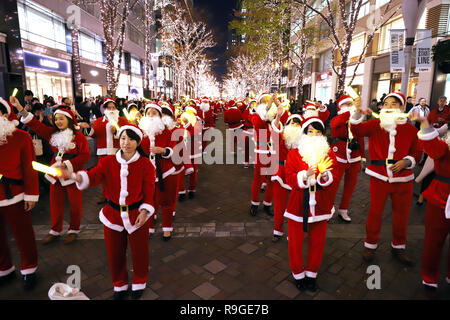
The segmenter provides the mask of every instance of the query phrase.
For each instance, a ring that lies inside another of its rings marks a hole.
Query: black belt
[[[254,127],[244,125],[243,128],[246,129],[253,129]]]
[[[64,153],[62,156],[63,159],[72,159],[76,157],[78,155],[76,154],[68,154]],[[60,152],[54,152],[53,155],[55,157],[57,157],[59,153]]]
[[[450,177],[441,176],[439,175],[435,175],[435,177],[434,178],[439,181],[450,184]]]
[[[22,180],[9,178],[2,176],[0,180],[0,183],[4,184],[5,188],[5,193],[6,199],[11,199],[13,198],[11,188],[10,190],[10,185],[23,185],[24,183],[24,181]]]
[[[279,165],[283,165],[284,166],[286,162],[286,161],[279,160]]]
[[[310,208],[309,204],[310,194],[311,191],[315,192],[317,190],[322,190],[322,187],[317,184],[312,187],[313,188],[312,190],[310,186],[308,189],[304,189],[303,194],[303,230],[305,233],[308,232],[308,220]]]
[[[236,125],[236,124],[240,124],[243,122],[241,121],[238,122],[228,123],[229,126]]]
[[[120,205],[113,202],[109,199],[107,199],[107,203],[111,208],[120,212],[124,212],[124,211],[128,212],[132,210],[138,209],[143,202],[143,200],[141,200],[137,202],[130,205]]]
[[[334,138],[333,139],[333,143],[335,143],[339,141],[347,142],[348,140],[348,138],[344,137],[336,137]]]
[[[394,164],[398,161],[400,160],[387,159],[385,160],[371,160],[371,164],[377,166],[389,165]]]

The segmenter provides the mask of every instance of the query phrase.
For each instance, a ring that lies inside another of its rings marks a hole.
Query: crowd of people
[[[450,233],[449,167],[450,158],[449,109],[445,96],[439,100],[439,105],[430,112],[424,114],[424,102],[406,112],[408,101],[401,93],[393,92],[383,96],[381,105],[361,106],[361,102],[344,95],[324,106],[320,101],[310,101],[300,107],[282,99],[275,93],[224,101],[206,97],[175,102],[163,99],[132,101],[107,97],[72,101],[66,97],[57,105],[51,97],[46,97],[42,104],[27,90],[23,104],[16,98],[0,99],[0,159],[12,159],[0,163],[0,284],[14,278],[15,270],[10,254],[4,225],[9,224],[21,256],[21,272],[25,289],[31,289],[36,285],[37,249],[29,211],[33,209],[41,193],[49,191],[51,227],[42,244],[51,244],[62,235],[65,198],[67,194],[70,206],[70,223],[64,241],[67,245],[77,240],[82,218],[82,192],[88,188],[102,185],[102,195],[99,219],[104,226],[104,236],[114,290],[114,299],[126,299],[129,289],[126,253],[129,240],[133,265],[131,299],[139,299],[144,292],[148,278],[149,260],[149,237],[155,233],[155,217],[161,210],[163,241],[169,241],[172,236],[177,203],[195,198],[199,165],[209,142],[204,139],[207,132],[215,127],[221,112],[232,140],[227,142],[227,149],[233,153],[244,153],[244,166],[248,168],[253,164],[254,176],[251,187],[250,216],[256,216],[261,203],[261,190],[264,190],[263,211],[274,219],[272,241],[277,243],[284,235],[283,222],[287,219],[289,260],[293,278],[299,290],[317,291],[317,279],[326,243],[327,222],[335,212],[334,203],[341,179],[345,187],[336,213],[344,223],[351,223],[351,197],[357,185],[358,172],[364,168],[370,179],[370,207],[367,218],[363,257],[366,262],[373,261],[379,241],[382,213],[388,197],[392,198],[392,254],[402,264],[410,267],[414,263],[406,253],[407,224],[413,193],[414,167],[420,163],[431,162],[432,179],[422,191],[427,203],[425,242],[422,261],[422,279],[426,292],[434,292],[438,285],[440,258],[446,236]],[[96,140],[97,165],[86,170],[85,166],[91,156],[87,138]],[[32,168],[32,160],[47,165],[56,172],[39,173]],[[307,236],[307,260],[303,262],[303,240]],[[366,161],[365,137],[369,143],[368,151],[370,162]],[[446,279],[450,284],[450,261]],[[332,136],[326,136],[328,127]]]

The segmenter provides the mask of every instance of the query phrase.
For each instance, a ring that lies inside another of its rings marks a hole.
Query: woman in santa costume
[[[298,289],[302,290],[316,291],[317,287],[316,277],[321,264],[326,238],[327,223],[334,213],[332,191],[332,186],[335,176],[333,168],[336,162],[336,158],[327,141],[323,122],[317,117],[311,117],[303,120],[301,126],[302,134],[298,142],[298,147],[288,152],[285,170],[287,183],[293,189],[290,193],[287,207],[284,215],[288,220],[288,241],[290,266]],[[303,249],[304,237],[308,232],[306,265],[303,261]],[[321,165],[322,161],[327,161],[328,165]]]
[[[162,220],[163,240],[167,241],[171,238],[173,214],[173,206],[176,200],[177,192],[177,175],[174,174],[176,170],[171,160],[177,141],[172,139],[172,131],[167,128],[162,120],[162,107],[155,103],[148,103],[145,108],[145,115],[140,121],[139,126],[143,131],[145,135],[141,145],[143,150],[149,157],[156,171],[155,201],[155,213],[150,220],[150,233],[155,233],[154,221],[160,207],[162,211]]]
[[[354,111],[353,106],[353,99],[349,96],[343,95],[337,100],[338,110],[338,115],[332,119],[330,125],[333,138],[332,150],[335,152],[337,163],[335,168],[337,175],[334,185],[335,189],[335,193],[337,193],[341,179],[345,174],[343,192],[338,211],[338,215],[345,223],[350,223],[351,219],[348,213],[349,203],[357,183],[358,173],[361,169],[361,161],[365,162],[365,151],[364,138],[354,139],[350,129],[350,117]]]
[[[86,137],[80,132],[76,119],[72,111],[63,107],[57,108],[53,114],[53,126],[47,126],[35,118],[32,114],[27,112],[15,98],[13,105],[18,109],[21,115],[21,122],[27,126],[41,137],[49,141],[53,151],[54,155],[51,162],[51,166],[61,169],[66,169],[72,172],[83,169],[84,164],[90,159],[90,151]],[[70,204],[70,223],[65,240],[66,244],[73,242],[80,231],[80,227],[82,214],[82,191],[77,189],[73,179],[55,178],[46,174],[45,178],[50,181],[50,195],[51,229],[49,233],[43,240],[43,244],[47,244],[59,238],[62,231],[64,216],[64,206],[66,194]]]
[[[273,184],[274,212],[274,225],[272,242],[276,242],[284,235],[283,224],[284,220],[283,216],[286,209],[288,199],[291,188],[287,183],[285,173],[285,167],[287,156],[290,150],[296,148],[302,134],[301,126],[302,118],[300,115],[296,114],[291,115],[288,119],[285,126],[280,122],[281,116],[285,110],[281,107],[278,107],[278,111],[276,116],[270,125],[272,126],[271,139],[272,146],[278,156],[278,160],[279,164],[277,173],[271,177]]]
[[[12,262],[5,225],[8,224],[19,251],[21,260],[20,269],[23,279],[23,285],[26,290],[34,288],[36,281],[36,271],[38,263],[38,259],[34,232],[30,213],[38,201],[39,195],[39,185],[37,172],[33,170],[31,163],[36,159],[33,143],[29,133],[15,128],[19,123],[13,111],[12,105],[0,97],[0,160],[0,207],[0,286],[16,277],[15,268]]]
[[[437,129],[432,126],[426,118],[420,118],[418,114],[413,114],[411,120],[421,122],[421,130],[417,133],[425,153],[434,160],[434,164],[435,176],[429,187],[424,191],[424,196],[427,200],[425,227],[425,235],[422,259],[422,282],[426,291],[436,292],[438,285],[439,279],[440,259],[446,239],[450,234],[450,131],[449,129],[441,140]],[[446,281],[450,286],[450,250],[447,255],[447,264]]]
[[[386,200],[390,195],[392,202],[392,216],[393,220],[392,231],[391,253],[404,265],[410,266],[414,264],[406,254],[406,246],[407,224],[413,192],[413,184],[414,174],[412,170],[421,159],[421,151],[418,145],[417,130],[414,126],[408,123],[403,113],[406,99],[403,94],[397,92],[388,94],[384,99],[382,108],[379,119],[370,120],[364,123],[360,104],[356,103],[356,112],[351,118],[351,129],[355,138],[369,137],[369,154],[371,161],[365,171],[370,177],[370,190],[371,202],[366,224],[366,230],[365,249],[362,257],[368,262],[373,260],[378,243],[382,220],[382,215]],[[366,109],[369,114],[372,110]]]
[[[154,212],[155,168],[139,145],[144,137],[142,130],[132,124],[123,126],[119,128],[120,150],[114,155],[107,156],[99,162],[97,166],[88,171],[80,171],[74,173],[64,169],[62,177],[76,181],[76,186],[81,190],[103,184],[109,196],[108,203],[99,211],[99,219],[104,225],[104,238],[109,260],[110,272],[114,287],[114,299],[124,299],[128,293],[127,244],[129,240],[133,264],[132,299],[139,299],[144,291],[148,277],[149,261],[149,229],[150,219]]]
[[[104,116],[96,119],[89,133],[90,136],[96,139],[97,147],[97,153],[98,161],[109,155],[114,155],[117,151],[119,147],[118,130],[117,128],[129,123],[127,119],[119,116],[119,111],[117,108],[116,103],[111,97],[106,97],[103,102]],[[102,200],[97,204],[105,204],[108,197],[105,193],[105,189],[102,187]],[[87,124],[82,124],[81,127],[86,127]]]

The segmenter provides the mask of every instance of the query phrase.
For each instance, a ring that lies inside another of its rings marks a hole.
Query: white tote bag
[[[43,154],[43,147],[42,140],[37,137],[38,136],[33,136],[33,143],[35,151],[36,156],[42,156]]]
[[[73,288],[68,285],[64,283],[55,283],[50,289],[48,293],[50,300],[90,300],[85,294],[78,289],[77,288]]]

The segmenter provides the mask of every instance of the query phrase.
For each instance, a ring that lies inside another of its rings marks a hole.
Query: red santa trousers
[[[274,221],[274,225],[273,234],[275,235],[282,236],[284,233],[283,223],[284,221],[284,213],[286,209],[290,191],[280,185],[280,183],[275,181],[273,183],[273,187]]]
[[[272,204],[273,192],[273,184],[271,180],[271,175],[262,175],[261,169],[265,168],[269,165],[262,165],[257,162],[256,161],[254,171],[254,176],[251,191],[252,192],[251,201],[252,205],[260,205],[260,196],[262,183],[264,182],[266,183],[266,187],[265,191],[263,204],[269,206]]]
[[[440,259],[446,238],[450,233],[450,219],[445,219],[445,209],[436,206],[429,202],[428,201],[426,211],[425,232],[425,236],[422,260],[422,277],[423,283],[432,286],[437,287],[439,280]],[[450,249],[447,255],[447,280],[450,284]]]
[[[303,246],[305,234],[303,231],[303,223],[288,219],[288,238],[289,260],[291,270],[295,279],[299,280],[305,277],[316,278],[322,261],[323,253],[326,239],[327,221],[325,220],[308,224],[307,241],[307,259],[305,268],[303,265]]]
[[[21,273],[24,275],[34,273],[37,268],[38,258],[34,232],[31,219],[31,213],[24,210],[24,201],[17,202],[19,203],[4,207],[0,207],[0,278],[7,275],[15,270],[11,257],[6,231],[6,224],[8,224],[17,245],[21,259]]]
[[[198,164],[192,164],[193,171],[189,176],[189,182],[188,191],[191,192],[196,192],[197,179],[198,173]],[[185,176],[184,171],[183,169],[183,174],[180,174],[178,182],[179,183],[178,188],[178,194],[184,194],[186,193],[185,180]]]
[[[406,247],[407,224],[413,192],[413,181],[406,182],[394,183],[385,182],[379,179],[371,177],[370,182],[370,193],[371,199],[370,208],[366,224],[366,236],[365,247],[376,250],[382,223],[382,214],[388,196],[391,196],[392,204],[392,248],[405,249]]]
[[[107,196],[105,188],[104,188],[102,184],[102,198],[104,199],[108,199],[108,196]],[[108,156],[106,155],[99,155],[97,156],[98,160],[98,163],[104,158]]]
[[[245,151],[244,158],[244,162],[245,164],[249,164],[250,145],[250,141],[251,137],[249,135],[245,134],[244,134],[244,153]]]
[[[127,242],[129,239],[132,258],[133,268],[133,275],[132,290],[143,290],[148,279],[149,261],[149,219],[145,224],[129,235],[126,230],[119,232],[104,226],[104,234],[106,249],[107,250],[111,276],[114,287],[114,291],[124,291],[128,289],[127,252]]]
[[[173,224],[172,226],[174,207],[174,203],[176,203],[177,197],[177,193],[178,175],[168,175],[164,180],[164,189],[162,192],[159,187],[159,183],[155,183],[155,212],[150,219],[150,232],[153,233],[155,228],[154,225],[156,216],[160,207],[162,211],[162,227],[163,231],[173,231]]]
[[[66,195],[67,194],[70,206],[70,223],[68,233],[79,233],[82,214],[82,191],[77,188],[75,183],[63,187],[58,180],[56,183],[50,185],[50,196],[51,218],[52,227],[51,228],[50,233],[54,235],[59,235],[62,231],[64,216],[64,207]]]
[[[334,188],[334,195],[336,195],[341,180],[344,175],[344,182],[343,191],[339,207],[339,209],[347,211],[349,207],[350,201],[357,184],[358,175],[361,165],[359,161],[354,163],[346,163],[336,162],[335,168],[337,175],[336,179],[333,184]]]

